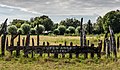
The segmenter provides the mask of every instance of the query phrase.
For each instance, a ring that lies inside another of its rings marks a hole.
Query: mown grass
[[[99,59],[95,56],[92,60],[90,57],[90,55],[88,59],[84,59],[83,55],[81,53],[79,58],[75,58],[75,54],[74,57],[72,59],[68,58],[68,53],[65,58],[61,58],[60,54],[58,59],[57,59],[52,56],[49,58],[48,59],[47,54],[44,54],[43,57],[40,57],[40,56],[36,54],[34,58],[31,58],[31,55],[29,55],[29,58],[25,58],[23,57],[23,53],[21,53],[21,56],[17,58],[16,56],[15,58],[15,51],[13,56],[9,56],[11,55],[6,51],[6,55],[4,57],[0,57],[0,70],[120,70],[120,53],[119,51],[117,61],[115,60],[113,56],[109,58],[105,58],[107,57],[104,55]],[[50,46],[51,45],[57,44],[56,45],[60,44],[64,44],[65,41],[67,41],[67,45],[69,45],[70,42],[73,42],[74,45],[79,45],[80,41],[79,43],[79,36],[40,36],[40,43],[42,46],[42,42],[50,42]],[[90,43],[95,43],[93,44],[97,45],[98,39],[104,40],[103,39],[103,37],[97,36],[87,36],[87,39],[91,40],[90,41]],[[36,44],[34,45],[38,44],[36,43],[37,37],[35,36],[31,36],[31,38],[34,38]],[[21,36],[21,40],[24,37],[26,36]],[[17,41],[17,40],[16,38],[15,41],[15,45]],[[10,36],[8,36],[8,37],[10,41]]]

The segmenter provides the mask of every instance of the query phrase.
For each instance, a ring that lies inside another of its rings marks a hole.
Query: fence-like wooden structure
[[[7,36],[6,38],[7,33],[6,28],[7,30],[7,18],[5,21],[2,26],[2,28],[0,32],[1,40],[1,55],[4,56],[5,54],[5,50],[9,51],[11,55],[13,55],[13,51],[16,51],[16,55],[17,57],[20,56],[21,49],[23,52],[25,57],[29,57],[28,56],[30,53],[32,58],[33,56],[34,58],[34,54],[40,54],[41,57],[43,55],[41,54],[47,53],[49,58],[50,56],[50,54],[54,54],[54,57],[57,58],[58,58],[59,53],[60,54],[62,54],[63,59],[65,56],[65,54],[69,54],[69,58],[72,58],[73,54],[75,54],[77,59],[79,56],[79,54],[84,54],[84,58],[88,58],[88,54],[89,52],[92,59],[96,53],[98,58],[102,57],[101,56],[102,44],[102,40],[99,40],[98,45],[99,46],[94,46],[94,44],[91,44],[91,46],[89,46],[89,41],[88,39],[88,44],[86,44],[86,38],[85,29],[84,31],[82,27],[83,19],[84,18],[81,18],[80,29],[80,46],[73,46],[73,44],[74,43],[70,42],[70,45],[66,45],[66,41],[63,46],[62,44],[56,45],[50,45],[48,41],[46,45],[44,41],[43,44],[44,45],[39,45],[39,40],[40,42],[39,37],[40,37],[38,33],[37,33],[36,37],[37,35],[37,42],[34,41],[34,38],[31,39],[30,37],[30,33],[29,32],[26,36],[26,40],[25,38],[21,39],[20,35],[19,33],[15,34],[16,35],[11,35],[11,39],[9,41]],[[110,56],[110,53],[112,50],[115,56],[116,59],[117,57],[117,53],[116,49],[119,50],[119,36],[117,39],[117,46],[116,48],[116,43],[114,34],[111,28],[109,26],[110,34],[111,34],[110,37],[110,41],[108,41],[107,34],[105,35],[104,44],[103,52],[104,52],[108,55],[106,56]],[[14,39],[18,37],[17,46],[14,45]],[[28,45],[30,44],[30,38],[32,41],[32,46]],[[21,44],[20,40],[22,40],[22,45],[19,44]],[[37,45],[34,44],[37,43]]]

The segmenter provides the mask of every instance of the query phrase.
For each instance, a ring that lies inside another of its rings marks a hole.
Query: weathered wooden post
[[[117,50],[116,46],[116,42],[115,38],[114,33],[110,26],[109,27],[110,35],[112,43],[113,51],[113,55],[114,53],[115,58],[117,58],[117,51],[116,48]]]
[[[55,53],[54,54],[54,58],[58,58],[58,52],[57,52]],[[63,44],[59,44],[60,48],[62,45]]]
[[[71,48],[70,49],[69,58],[72,58],[72,50],[73,44],[74,43],[70,42],[70,46]]]
[[[49,47],[49,42],[47,42],[47,47]],[[48,50],[48,57],[50,57],[50,54]]]
[[[87,40],[88,43],[87,44],[89,47],[89,40]]]
[[[31,55],[32,59],[34,56],[34,52],[33,54],[34,48],[34,39],[32,37],[32,54],[31,52],[32,56]]]
[[[91,52],[91,58],[95,57],[94,56],[94,52]],[[91,48],[95,47],[94,46],[94,44],[91,44]]]
[[[24,47],[24,56],[27,57],[28,57],[28,51],[30,50],[28,50],[30,42],[30,31],[27,35],[26,39],[26,43],[25,46],[27,47]]]
[[[105,54],[106,50],[106,39],[108,35],[108,30],[107,33],[105,35],[104,42],[104,46],[103,51]]]
[[[82,48],[83,46],[83,27],[82,29],[83,18],[81,18],[80,27],[80,44]]]
[[[23,37],[22,40],[22,46],[25,47],[25,37]]]
[[[83,42],[83,47],[87,47],[86,44],[86,35],[84,30],[83,33],[83,40],[84,44]],[[86,58],[88,58],[88,53],[85,53],[84,56]]]
[[[106,50],[107,50],[106,53],[107,57],[110,57],[110,42],[107,37],[106,42],[107,47]]]
[[[101,58],[101,54],[102,46],[102,40],[99,40],[98,46],[98,50],[97,57],[100,58]]]
[[[117,37],[117,51],[119,51],[119,37]]]
[[[9,19],[6,19],[1,28],[0,35],[0,37],[3,33],[3,36],[1,38],[1,53],[2,51],[1,55],[4,56],[5,54],[5,46],[7,31],[6,33],[7,27],[7,20]]]
[[[7,36],[6,45],[6,50],[8,50],[8,38]]]
[[[77,50],[76,52],[76,58],[80,57],[79,56],[79,52]],[[78,47],[77,44],[76,47]]]
[[[13,47],[14,46],[14,42],[13,35],[11,35],[11,41],[10,46]],[[10,52],[12,56],[13,52],[13,51],[11,50]]]
[[[17,48],[16,51],[16,56],[19,56],[20,54],[20,48],[19,50],[20,44],[20,33],[18,36]]]
[[[65,56],[64,52],[63,54],[62,52],[62,58],[66,57]],[[66,48],[67,44],[66,46],[67,42],[65,41],[64,45]]]

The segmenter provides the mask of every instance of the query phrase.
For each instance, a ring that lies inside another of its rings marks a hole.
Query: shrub
[[[66,34],[69,34],[70,32],[70,30],[68,29],[66,29]]]
[[[59,32],[60,30],[60,35],[64,35],[66,29],[65,26],[61,25],[59,26],[58,27]]]
[[[21,28],[23,32],[23,34],[28,34],[28,33],[30,30],[30,25],[29,24],[25,24],[25,23],[21,25]]]
[[[52,32],[57,35],[61,32],[57,29],[56,29]]]
[[[33,28],[31,28],[30,31],[31,34],[34,35],[36,34],[36,30]]]
[[[80,26],[78,26],[75,30],[76,34],[80,34]]]
[[[16,31],[21,34],[22,34],[22,29],[20,28]]]
[[[41,34],[44,30],[45,32],[45,27],[42,25],[38,25],[38,28],[37,26],[36,24],[35,29],[38,34]]]
[[[75,28],[73,26],[69,26],[68,28],[71,34],[75,33]]]
[[[11,34],[16,34],[17,32],[17,27],[14,25],[10,25],[12,26],[8,26],[8,33]]]

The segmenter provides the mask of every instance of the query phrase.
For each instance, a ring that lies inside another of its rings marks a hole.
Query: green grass
[[[75,58],[75,54],[73,58],[73,59],[68,58],[68,54],[66,54],[66,58],[61,58],[59,54],[59,58],[57,59],[52,56],[49,58],[48,59],[47,54],[44,54],[43,57],[40,57],[40,56],[36,54],[34,58],[31,58],[31,55],[29,55],[29,58],[25,58],[23,57],[23,53],[21,53],[21,56],[19,58],[15,57],[15,51],[13,56],[9,56],[11,55],[6,51],[6,55],[4,57],[0,57],[0,70],[120,70],[120,52],[118,53],[118,57],[117,61],[115,60],[113,56],[109,58],[105,58],[107,57],[104,55],[99,60],[96,56],[92,59],[90,58],[90,54],[88,59],[84,59],[82,54],[79,58]],[[74,45],[79,45],[80,41],[79,43],[79,36],[40,36],[40,43],[42,46],[42,42],[50,42],[50,46],[51,45],[57,44],[56,45],[60,44],[64,44],[65,41],[67,41],[67,45],[69,45],[70,42],[73,42]],[[91,40],[90,41],[90,43],[94,43],[97,46],[98,39],[102,39],[103,41],[103,37],[97,36],[87,36],[87,39]],[[36,36],[31,36],[31,38],[34,38],[36,44]],[[16,38],[15,41],[15,45],[17,41],[17,40]],[[26,36],[21,36],[21,38],[24,37]],[[10,41],[10,36],[8,36],[9,38]]]

